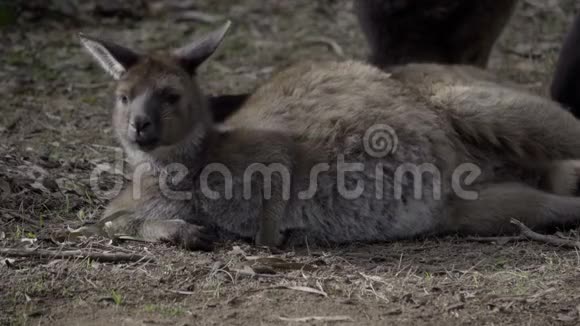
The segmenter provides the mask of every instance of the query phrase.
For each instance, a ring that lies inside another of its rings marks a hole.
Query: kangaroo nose
[[[147,134],[148,130],[151,129],[152,124],[150,119],[144,116],[138,116],[134,118],[133,124],[132,124],[138,137]]]
[[[149,117],[145,116],[135,116],[132,120],[130,124],[130,131],[136,143],[141,146],[147,146],[152,145],[157,142],[158,138],[152,121]]]

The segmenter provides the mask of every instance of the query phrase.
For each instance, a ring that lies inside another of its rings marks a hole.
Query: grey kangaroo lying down
[[[222,127],[216,127],[195,77],[196,68],[214,52],[229,28],[229,24],[165,56],[150,56],[92,37],[81,35],[81,41],[91,55],[117,82],[113,123],[116,135],[137,172],[133,183],[108,205],[103,219],[109,235],[123,234],[151,241],[166,241],[191,249],[208,249],[218,240],[241,239],[269,246],[330,245],[357,242],[376,242],[448,233],[494,235],[514,232],[509,220],[515,217],[533,229],[580,223],[580,197],[576,197],[580,164],[580,122],[554,102],[502,84],[486,72],[473,67],[414,64],[397,67],[388,74],[366,64],[350,61],[343,62],[303,63],[284,70],[262,85]]]

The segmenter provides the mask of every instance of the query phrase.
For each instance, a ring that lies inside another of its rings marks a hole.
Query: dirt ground
[[[200,77],[208,93],[231,93],[251,90],[278,68],[302,59],[366,58],[366,46],[350,8],[350,0],[249,0],[227,1],[178,1],[184,8],[169,8],[167,2],[151,1],[149,10],[112,17],[84,17],[29,15],[22,18],[19,25],[0,28],[0,248],[36,247],[62,251],[91,248],[101,252],[143,254],[156,260],[125,263],[105,263],[93,259],[3,258],[0,264],[0,324],[13,325],[343,325],[458,325],[462,324],[517,325],[580,324],[580,251],[531,242],[479,243],[459,238],[450,238],[345,247],[325,250],[307,248],[289,252],[272,252],[243,243],[225,243],[212,253],[189,252],[166,246],[132,242],[116,243],[94,238],[62,243],[52,232],[97,220],[107,200],[91,190],[89,178],[95,167],[113,163],[117,147],[110,128],[110,81],[81,49],[75,36],[78,31],[109,38],[146,50],[174,47],[213,27],[226,17],[235,23],[220,52],[201,70]],[[580,7],[576,0],[524,0],[495,49],[490,68],[506,78],[518,81],[533,91],[545,94],[564,33]],[[576,231],[567,231],[559,235],[578,238]],[[86,1],[86,12],[94,1]]]

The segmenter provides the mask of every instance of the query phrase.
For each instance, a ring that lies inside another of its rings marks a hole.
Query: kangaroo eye
[[[129,99],[128,96],[123,94],[118,97],[120,102],[124,105],[126,105],[129,103]]]
[[[176,93],[166,93],[164,97],[166,102],[170,104],[176,104],[180,99],[180,95]]]

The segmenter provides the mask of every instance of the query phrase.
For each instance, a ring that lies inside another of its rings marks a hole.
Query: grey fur
[[[164,60],[148,58],[129,70],[117,90],[130,89],[140,94],[168,86],[183,91],[180,101],[169,108],[159,107],[167,116],[162,122],[161,143],[153,149],[141,149],[123,136],[127,125],[124,119],[135,107],[118,105],[115,114],[115,128],[122,144],[137,168],[144,161],[154,168],[140,180],[141,198],[134,198],[131,186],[109,204],[105,217],[123,210],[133,213],[108,223],[111,233],[125,233],[155,241],[168,241],[193,249],[209,248],[215,240],[239,238],[265,245],[323,245],[358,242],[374,242],[448,233],[495,234],[511,231],[509,218],[518,218],[534,229],[580,222],[580,198],[569,196],[577,191],[569,186],[577,179],[577,165],[568,162],[580,158],[580,123],[556,103],[495,81],[494,77],[476,68],[420,64],[396,67],[388,74],[365,64],[354,62],[303,63],[282,71],[256,91],[239,111],[227,120],[225,130],[213,126],[204,98],[192,77],[172,59]],[[383,157],[369,155],[364,143],[365,133],[376,125],[389,125],[398,137],[398,149]],[[284,175],[274,173],[270,184],[272,196],[265,199],[267,189],[258,173],[250,179],[251,198],[244,198],[244,174],[251,164],[281,164],[290,174],[289,198],[284,197]],[[171,162],[188,167],[189,174],[170,188],[192,192],[189,200],[174,200],[165,195],[159,185],[159,176],[163,176]],[[473,183],[462,186],[480,195],[478,200],[465,200],[454,191],[453,174],[464,163],[476,164],[483,172]],[[442,176],[440,180],[428,175],[422,175],[421,198],[416,198],[412,178],[396,179],[396,170],[406,164],[433,164]],[[339,157],[345,161],[363,163],[362,171],[347,173],[343,183],[351,190],[361,181],[367,186],[359,197],[347,199],[338,191]],[[330,170],[318,174],[317,190],[312,198],[305,199],[299,195],[309,188],[312,168],[327,163]],[[231,174],[231,180],[217,173],[203,174],[209,164],[219,164]],[[209,188],[220,193],[220,198],[210,198],[201,187],[202,176],[207,177]],[[383,186],[384,197],[376,197],[377,178]],[[232,198],[226,198],[226,186],[230,180],[233,188]],[[392,197],[400,184],[401,199]]]

